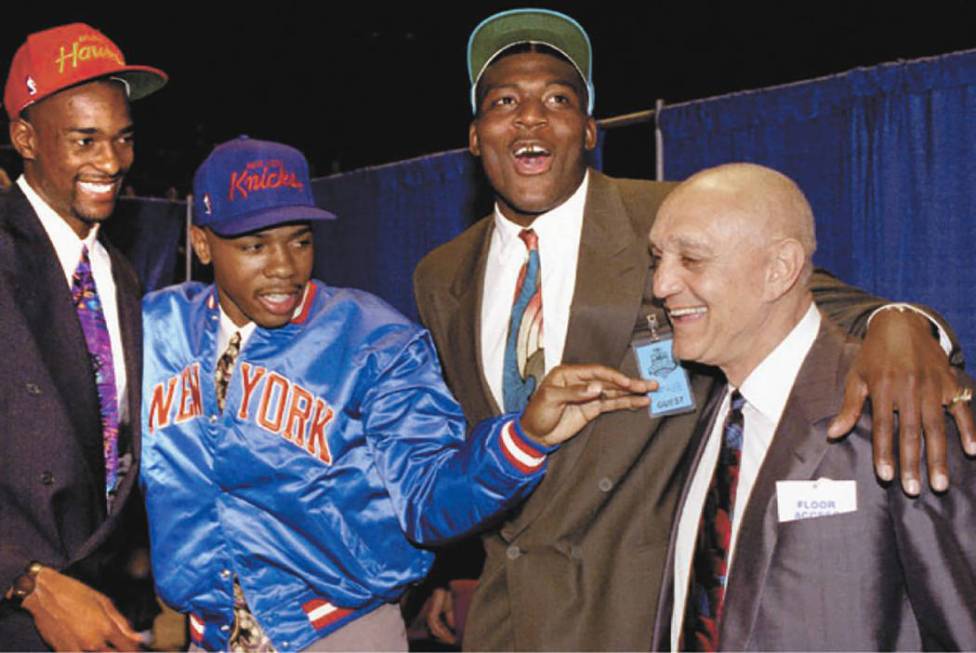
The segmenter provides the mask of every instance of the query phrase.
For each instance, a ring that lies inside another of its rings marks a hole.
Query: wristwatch
[[[15,578],[13,584],[8,593],[8,601],[18,608],[22,603],[35,589],[35,579],[43,567],[40,562],[32,561],[26,568],[24,573]]]

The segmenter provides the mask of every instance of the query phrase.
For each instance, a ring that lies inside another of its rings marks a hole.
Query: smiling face
[[[221,308],[238,327],[253,322],[264,328],[277,328],[289,323],[301,301],[305,287],[311,276],[314,259],[312,232],[309,223],[298,223],[278,226],[234,237],[221,237],[208,228],[192,227],[191,236],[195,252],[205,265],[212,262]]]
[[[86,237],[93,225],[106,219],[112,214],[123,179],[134,160],[134,131],[124,87],[118,82],[97,81],[64,90],[30,107],[26,112],[27,116],[12,122],[10,128],[11,141],[24,160],[24,172],[27,182],[72,228],[81,237]]]
[[[495,191],[499,208],[504,216],[520,225],[527,226],[539,215],[564,203],[580,185],[586,170],[585,153],[596,145],[596,124],[585,112],[586,100],[578,72],[571,64],[551,55],[534,52],[525,52],[501,57],[486,70],[480,82],[481,89],[479,111],[469,130],[469,151],[481,158],[484,170]]]
[[[769,262],[766,237],[756,219],[729,194],[717,189],[678,189],[661,207],[650,236],[652,255],[655,261],[654,295],[665,302],[674,330],[674,353],[677,358],[721,367],[731,379],[736,371],[751,370],[754,357],[766,354],[758,344],[769,309],[766,281]]]

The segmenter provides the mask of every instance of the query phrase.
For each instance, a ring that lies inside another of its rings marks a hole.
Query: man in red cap
[[[0,337],[7,348],[7,369],[0,382],[0,628],[0,650],[131,650],[139,647],[138,635],[102,591],[124,565],[125,535],[120,526],[135,501],[128,501],[137,477],[140,355],[139,287],[135,273],[117,250],[98,238],[100,223],[111,215],[125,174],[133,162],[133,127],[128,103],[162,88],[168,77],[155,68],[127,65],[118,46],[94,28],[76,22],[30,35],[13,57],[2,100],[8,116],[10,140],[23,160],[24,173],[0,203]]]

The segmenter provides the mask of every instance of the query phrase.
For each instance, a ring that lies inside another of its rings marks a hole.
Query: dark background
[[[140,194],[161,196],[169,185],[187,193],[194,169],[214,144],[241,133],[290,143],[304,150],[318,176],[464,146],[470,114],[465,56],[468,34],[483,17],[519,3],[466,1],[439,8],[427,3],[320,2],[232,3],[98,3],[75,9],[23,2],[0,9],[0,73],[5,77],[13,54],[28,32],[79,19],[101,29],[121,47],[129,62],[159,66],[170,74],[171,82],[161,93],[135,104],[139,153],[130,179]],[[601,118],[652,108],[657,97],[670,103],[815,77],[898,59],[908,59],[976,47],[976,3],[950,0],[901,5],[889,2],[783,3],[776,7],[743,3],[673,2],[603,2],[537,3],[572,15],[589,31],[594,47],[595,115]],[[607,140],[606,169],[615,175],[653,176],[652,134],[646,125],[615,130]],[[15,174],[19,168],[7,145],[5,115],[0,138],[0,164]]]

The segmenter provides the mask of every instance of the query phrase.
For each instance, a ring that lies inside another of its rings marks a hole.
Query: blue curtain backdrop
[[[183,279],[177,277],[177,260],[183,255],[180,251],[186,212],[186,204],[162,199],[142,198],[121,198],[111,219],[105,223],[106,235],[130,260],[138,273],[144,291],[148,292]]]
[[[424,254],[457,235],[491,210],[494,196],[480,169],[480,162],[463,148],[392,164],[364,169],[314,180],[312,185],[316,204],[336,214],[337,220],[315,225],[316,257],[314,275],[331,285],[364,289],[381,297],[413,320],[418,320],[412,289],[412,272]],[[602,161],[602,138],[591,158],[592,164],[599,167]]]
[[[350,172],[316,180],[312,183],[316,204],[336,214],[338,220],[315,224],[316,261],[313,275],[331,285],[364,289],[381,297],[412,319],[417,320],[412,291],[412,272],[425,253],[453,237],[491,209],[491,190],[483,183],[478,162],[464,150],[455,150],[421,158]]]
[[[956,328],[969,359],[976,355],[976,302],[972,245],[976,237],[976,50],[933,58],[882,65],[791,85],[741,93],[667,107],[658,118],[664,137],[665,178],[679,180],[705,167],[733,161],[749,161],[776,168],[796,180],[812,204],[817,222],[818,250],[815,261],[848,282],[885,297],[925,303],[939,310]]]

